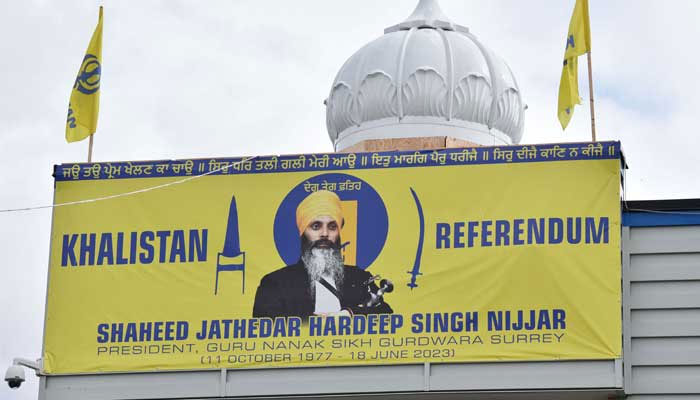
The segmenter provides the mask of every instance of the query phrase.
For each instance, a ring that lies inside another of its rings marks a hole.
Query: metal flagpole
[[[588,69],[589,89],[590,105],[591,121],[591,125],[592,141],[596,142],[595,118],[594,105],[593,83],[592,78],[591,50],[589,47],[587,54]]]
[[[89,138],[89,142],[88,155],[87,162],[90,163],[92,158],[93,142],[93,138],[94,134],[90,134]],[[589,67],[590,69],[590,64]]]

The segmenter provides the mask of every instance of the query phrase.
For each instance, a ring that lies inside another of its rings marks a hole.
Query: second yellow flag
[[[98,23],[93,34],[78,73],[71,92],[65,135],[67,142],[73,142],[85,139],[96,131],[99,109],[100,86],[102,59],[102,42],[103,10],[100,6]]]
[[[558,101],[558,117],[564,130],[567,126],[573,113],[573,109],[575,105],[580,104],[580,98],[578,90],[578,78],[577,57],[590,51],[591,46],[590,33],[590,27],[588,5],[588,0],[577,0],[569,26],[566,42],[565,54],[563,64],[563,68],[560,83]]]

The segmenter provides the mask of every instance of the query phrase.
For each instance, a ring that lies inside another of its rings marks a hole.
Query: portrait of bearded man
[[[298,206],[296,212],[296,222],[300,237],[301,255],[297,263],[283,267],[264,276],[261,280],[256,293],[252,317],[282,317],[297,316],[305,320],[314,315],[343,315],[393,313],[391,307],[383,300],[371,306],[367,306],[371,293],[377,293],[378,288],[372,279],[372,274],[355,266],[345,265],[341,253],[341,233],[344,221],[340,199],[335,193],[321,189],[306,197]]]

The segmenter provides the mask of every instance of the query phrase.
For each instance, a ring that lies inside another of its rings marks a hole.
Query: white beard
[[[340,292],[344,276],[344,266],[341,254],[338,250],[329,248],[313,248],[313,249],[305,251],[301,258],[307,270],[310,280],[311,289],[315,288],[315,282],[319,281],[324,276],[331,277],[337,288]]]

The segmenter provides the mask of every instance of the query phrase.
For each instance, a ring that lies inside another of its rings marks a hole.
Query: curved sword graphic
[[[416,280],[418,275],[423,275],[420,271],[420,264],[421,258],[424,239],[424,231],[425,227],[423,210],[419,199],[416,193],[413,188],[409,188],[416,204],[417,209],[419,218],[419,239],[413,269],[407,273],[412,274],[411,281],[406,285],[412,289],[418,287]]]

